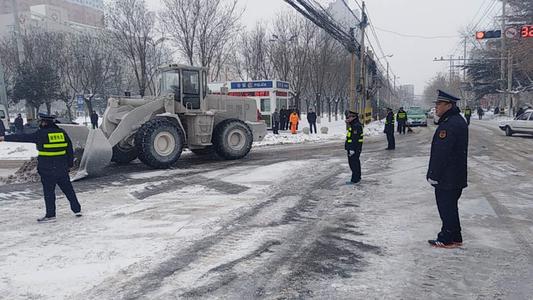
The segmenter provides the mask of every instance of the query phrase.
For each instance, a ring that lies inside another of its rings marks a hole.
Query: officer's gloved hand
[[[348,154],[350,157],[354,155],[355,153],[355,151],[354,150],[350,150],[349,149]]]
[[[438,185],[438,181],[433,180],[430,178],[428,178],[427,181],[433,186],[434,186]]]

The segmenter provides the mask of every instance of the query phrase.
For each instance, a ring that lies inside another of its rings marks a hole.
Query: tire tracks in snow
[[[139,266],[133,266],[111,279],[83,294],[84,298],[94,299],[113,295],[113,298],[125,299],[192,297],[205,297],[214,295],[244,297],[248,296],[255,297],[263,295],[266,291],[279,293],[290,288],[292,294],[306,294],[307,274],[319,277],[327,275],[342,274],[349,277],[354,264],[362,262],[363,254],[367,252],[379,253],[379,248],[359,242],[344,235],[352,233],[353,238],[361,234],[350,229],[348,218],[342,219],[343,211],[356,209],[352,203],[339,203],[328,198],[332,188],[338,189],[338,175],[345,170],[332,165],[316,164],[312,169],[317,178],[309,181],[309,178],[297,179],[289,184],[273,187],[277,192],[267,199],[258,201],[254,204],[238,212],[238,216],[221,224],[220,229],[187,247],[137,277]],[[336,250],[343,257],[348,257],[347,261],[343,262],[322,252],[322,249]],[[277,208],[279,212],[272,222],[261,222],[263,214],[270,219]],[[327,259],[329,271],[322,274],[324,267],[320,261],[320,256]],[[284,201],[293,201],[295,205],[285,205]],[[146,267],[151,263],[143,262]],[[297,278],[296,282],[288,278]],[[288,274],[286,267],[290,266]]]

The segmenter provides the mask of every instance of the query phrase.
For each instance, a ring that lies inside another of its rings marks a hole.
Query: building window
[[[261,99],[260,102],[260,108],[262,112],[271,112],[271,100],[269,99]]]

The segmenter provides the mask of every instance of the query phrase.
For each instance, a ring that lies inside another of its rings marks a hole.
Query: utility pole
[[[500,86],[503,91],[505,88],[505,75],[506,51],[506,38],[505,34],[506,26],[506,12],[507,0],[502,0],[502,22],[501,27],[502,25],[501,31],[502,35],[501,36],[501,54],[500,77]],[[507,107],[507,100],[506,93],[502,93],[500,97],[500,106]]]
[[[20,24],[20,20],[18,12],[18,7],[17,0],[11,0],[12,11],[14,24],[15,37],[16,41],[17,49],[17,59],[18,59],[17,63],[20,64],[24,61],[24,52],[22,40],[21,35]]]
[[[506,94],[509,100],[509,111],[508,113],[510,117],[514,116],[516,108],[516,103],[513,103],[516,101],[514,101],[511,93],[512,89],[513,66],[513,59],[511,51],[511,49],[508,49],[508,57],[507,68],[508,66],[507,75],[507,89]]]
[[[391,100],[391,95],[392,95],[390,82],[389,71],[389,63],[387,60],[387,88],[388,102],[390,106]]]
[[[365,10],[365,3],[363,0],[362,5],[362,16],[361,21],[359,25],[361,33],[360,59],[359,69],[360,73],[360,89],[361,87],[360,95],[358,98],[357,110],[360,115],[364,114],[364,110],[362,106],[364,104],[366,96],[366,71],[365,62],[366,58],[365,47],[365,30],[368,24],[367,16]],[[367,116],[363,116],[363,119]]]
[[[449,69],[449,81],[450,85],[452,84],[453,68],[453,55],[450,55],[450,59],[449,60],[450,64]]]
[[[467,48],[467,36],[465,36],[464,41],[464,48],[463,65],[463,81],[467,82],[466,81],[466,66]]]
[[[353,111],[355,110],[356,96],[356,87],[355,68],[356,62],[355,49],[355,45],[351,51],[351,55],[350,76],[350,98],[348,106],[349,106],[349,110]],[[355,41],[354,28],[350,28],[350,32],[352,39],[353,44],[355,44]]]
[[[0,103],[4,104],[7,111],[7,118],[9,121],[9,112],[7,95],[6,90],[4,72],[3,65],[0,56]]]

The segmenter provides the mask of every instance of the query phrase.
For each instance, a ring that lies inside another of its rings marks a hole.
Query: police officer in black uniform
[[[468,140],[468,126],[464,118],[460,115],[460,111],[456,104],[460,99],[438,89],[438,97],[436,103],[436,114],[439,118],[438,127],[433,137],[429,167],[427,174],[427,180],[435,189],[436,200],[440,217],[442,221],[442,228],[436,239],[427,241],[434,247],[452,248],[457,247],[462,245],[462,241],[461,229],[458,211],[458,201],[461,196],[463,190],[467,185],[467,162]]]
[[[31,134],[16,134],[0,137],[0,141],[14,142],[35,143],[38,151],[38,164],[37,169],[42,181],[46,210],[46,215],[36,221],[41,222],[51,222],[55,221],[56,214],[55,199],[55,186],[58,185],[65,195],[70,203],[71,209],[77,217],[81,217],[81,207],[69,178],[69,170],[73,165],[73,149],[71,141],[65,131],[58,127],[55,123],[55,116],[39,114],[40,121],[38,130]]]
[[[388,112],[386,117],[384,133],[386,133],[387,137],[388,146],[385,150],[394,150],[395,148],[394,126],[394,114],[391,108],[387,108],[387,112]]]
[[[348,184],[355,184],[360,182],[361,178],[361,172],[360,155],[362,150],[363,140],[363,127],[359,120],[358,113],[350,111],[346,120],[347,125],[347,133],[345,145],[345,150],[347,150],[348,160],[350,168],[352,172],[351,180],[346,183]]]

